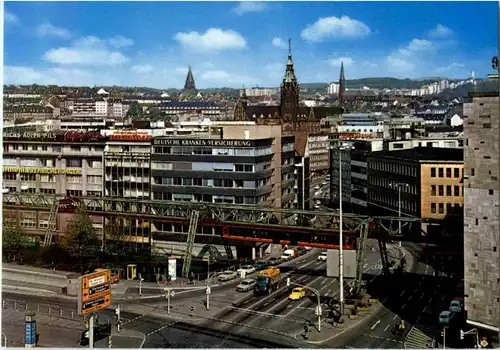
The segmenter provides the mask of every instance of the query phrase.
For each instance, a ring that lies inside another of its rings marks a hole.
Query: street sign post
[[[100,310],[107,308],[111,305],[111,270],[104,270],[79,277],[78,300],[78,315],[85,315],[90,314],[89,327],[89,348],[94,348],[94,312]]]
[[[78,313],[81,315],[85,315],[109,307],[111,304],[111,275],[110,270],[107,270],[85,275],[79,278],[78,301]]]

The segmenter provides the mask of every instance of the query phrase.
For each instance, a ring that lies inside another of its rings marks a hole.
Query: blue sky
[[[417,78],[433,76],[466,77],[475,69],[477,78],[492,73],[490,61],[497,53],[498,5],[494,2],[194,2],[5,2],[4,61],[4,81],[9,84],[108,85],[147,86],[159,88],[182,88],[188,64],[192,66],[197,87],[279,86],[286,62],[288,37],[292,39],[292,51],[299,82],[330,82],[338,79],[340,62],[344,62],[347,79],[384,76]]]

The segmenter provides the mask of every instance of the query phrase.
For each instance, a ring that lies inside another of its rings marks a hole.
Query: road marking
[[[406,306],[406,302],[405,304],[403,304],[402,308],[403,310]]]
[[[363,268],[366,269],[366,268],[368,265],[369,264],[364,264]]]
[[[149,336],[160,331],[173,325],[179,321],[175,321],[171,323],[157,329],[148,333],[146,336]]]
[[[387,325],[384,330],[384,332],[386,332],[390,326],[391,325]]]
[[[424,298],[425,293],[423,291],[420,298]]]
[[[445,300],[445,296],[443,295],[441,299],[443,302]]]
[[[431,303],[433,299],[432,296],[429,300],[429,303]]]
[[[330,289],[328,289],[327,294],[332,292],[332,290]]]
[[[412,299],[412,295],[411,294],[408,298],[408,300],[411,300]]]
[[[423,313],[425,313],[427,309],[427,306],[425,306],[423,310]]]
[[[380,325],[381,320],[379,320],[374,324],[373,325],[371,328],[372,331],[379,323]]]
[[[397,317],[398,319],[398,315],[396,314],[393,318],[394,321]]]
[[[328,280],[326,279],[322,281],[321,284],[322,286],[328,282]]]
[[[425,274],[427,274],[429,266],[427,265],[425,269]]]
[[[402,297],[405,293],[404,289],[400,294],[400,297]]]

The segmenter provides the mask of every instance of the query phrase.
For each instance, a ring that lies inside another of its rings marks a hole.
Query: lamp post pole
[[[410,184],[404,183],[390,183],[389,186],[392,187],[397,187],[398,189],[398,215],[399,219],[398,224],[398,233],[400,237],[402,234],[402,224],[401,220],[402,212],[402,208],[401,191],[403,186],[408,188]],[[400,239],[399,243],[399,247],[402,247],[402,242]]]
[[[342,316],[344,313],[344,283],[343,276],[344,278],[343,267],[343,216],[342,193],[343,195],[342,186],[342,148],[339,148],[339,239],[340,243],[339,248],[339,273],[340,295],[340,312]]]

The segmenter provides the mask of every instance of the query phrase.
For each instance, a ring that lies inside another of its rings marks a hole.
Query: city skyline
[[[479,79],[491,72],[489,61],[497,52],[497,20],[495,3],[444,2],[440,3],[294,3],[272,2],[176,3],[172,2],[134,3],[35,2],[31,3],[6,3],[4,16],[5,28],[4,83],[10,84],[105,85],[147,86],[158,88],[183,88],[188,64],[192,66],[197,88],[224,87],[277,86],[283,77],[288,47],[287,40],[291,37],[294,62],[299,83],[337,81],[341,62],[345,65],[347,79],[370,77],[422,78],[432,76],[464,78],[474,69]],[[130,18],[125,27],[123,17]],[[482,14],[471,18],[471,13]]]

